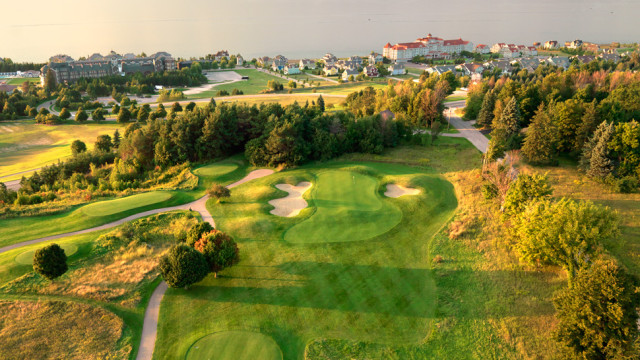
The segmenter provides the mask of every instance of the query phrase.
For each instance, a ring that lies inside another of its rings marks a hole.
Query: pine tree
[[[119,146],[121,138],[119,133],[118,129],[116,129],[113,135],[112,141],[113,145],[113,147],[117,149]]]
[[[595,104],[594,101],[585,107],[585,112],[582,118],[582,121],[577,131],[576,138],[575,149],[583,149],[585,144],[588,140],[590,135],[594,132],[598,125],[599,121]]]
[[[555,160],[557,140],[557,130],[544,108],[544,105],[540,105],[536,114],[532,120],[531,124],[528,129],[526,135],[522,149],[522,153],[524,157],[528,162],[536,164],[553,164]]]
[[[504,152],[510,150],[517,148],[519,142],[520,116],[515,97],[512,97],[511,99],[504,109],[499,119],[498,118],[494,119],[493,130],[491,134],[492,138],[489,144],[489,148],[487,152],[488,159],[496,159],[503,156]]]
[[[321,94],[318,99],[318,100],[317,104],[320,111],[323,112],[325,111],[325,103],[323,98]]]
[[[494,117],[493,113],[495,105],[495,97],[493,93],[493,90],[489,90],[484,96],[480,112],[479,112],[477,120],[477,124],[483,128],[487,129],[491,128]]]
[[[208,105],[210,111],[214,111],[217,105],[215,100],[216,99],[212,97],[210,100],[209,104]]]
[[[593,136],[584,146],[582,156],[580,160],[580,168],[587,173],[588,176],[603,179],[612,171],[612,163],[608,156],[610,151],[608,148],[608,143],[613,135],[613,125],[605,121],[598,126]]]
[[[56,90],[55,89],[57,85],[55,75],[52,69],[50,67],[47,71],[45,79],[45,88],[50,91]]]

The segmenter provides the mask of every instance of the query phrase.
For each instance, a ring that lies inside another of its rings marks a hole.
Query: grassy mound
[[[316,181],[316,189],[312,189],[311,198],[311,206],[316,206],[316,211],[309,219],[296,225],[286,232],[284,237],[285,241],[293,243],[317,243],[359,241],[372,238],[388,231],[401,221],[402,213],[397,207],[385,201],[377,194],[378,182],[375,178],[357,172],[349,171],[330,170],[319,174]]]
[[[50,301],[33,302],[27,301],[0,301],[0,322],[3,326],[3,330],[0,334],[0,359],[89,359],[110,358],[127,359],[131,350],[129,347],[120,347],[119,340],[122,334],[124,325],[122,319],[113,314],[101,308],[72,302]]]
[[[86,206],[82,208],[82,212],[86,215],[95,217],[106,216],[158,203],[170,199],[172,195],[171,193],[162,191],[152,191],[154,192],[143,193],[118,199],[94,203]]]
[[[281,360],[283,357],[282,353],[276,342],[270,337],[259,333],[243,331],[227,331],[208,335],[200,339],[193,344],[186,356],[186,360],[206,359],[229,360]]]
[[[19,264],[24,265],[32,265],[35,252],[38,249],[32,249],[22,253],[15,257],[15,261]],[[78,251],[78,247],[72,243],[64,243],[59,245],[65,252],[66,256],[69,257],[74,254]]]
[[[200,177],[215,177],[223,175],[231,172],[235,170],[239,167],[238,164],[230,163],[215,163],[213,164],[207,165],[199,168],[193,171],[194,174]]]

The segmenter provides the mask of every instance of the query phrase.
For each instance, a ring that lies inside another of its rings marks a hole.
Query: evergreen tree
[[[210,111],[214,111],[216,107],[216,102],[214,97],[212,97],[208,105],[208,107]]]
[[[540,105],[536,114],[532,120],[531,124],[528,129],[526,135],[522,149],[522,153],[525,159],[529,162],[535,164],[547,165],[555,162],[557,139],[557,131],[551,119],[545,110],[544,105]]]
[[[319,110],[322,112],[326,111],[325,110],[325,103],[323,98],[321,94],[318,99],[317,105]]]
[[[596,129],[599,123],[595,101],[585,107],[585,112],[582,118],[582,120],[576,134],[576,149],[583,149],[585,144],[589,139],[591,135]]]
[[[45,79],[45,89],[52,91],[56,89],[57,85],[56,79],[53,71],[50,67],[47,71]]]
[[[499,118],[494,119],[493,130],[491,134],[492,138],[489,144],[489,148],[486,155],[491,159],[496,159],[503,156],[506,151],[514,149],[518,147],[520,139],[519,137],[520,123],[520,115],[515,97],[512,97]]]
[[[477,124],[481,127],[487,129],[491,128],[493,122],[494,116],[493,112],[495,105],[495,98],[493,90],[488,90],[484,96],[482,104],[477,120]]]
[[[612,162],[609,158],[610,151],[608,147],[608,144],[612,136],[614,128],[612,124],[605,121],[599,125],[595,132],[593,137],[584,145],[582,156],[580,160],[580,168],[585,171],[587,175],[594,178],[603,179],[612,172],[613,168]]]
[[[130,121],[131,115],[130,111],[125,107],[121,107],[117,117],[116,119],[118,123],[125,123]]]
[[[34,271],[48,279],[52,280],[64,274],[68,270],[66,253],[59,245],[54,243],[43,248],[36,250],[33,260],[33,267]]]
[[[113,135],[112,141],[113,147],[117,149],[119,146],[121,138],[120,134],[118,129],[116,129]]]
[[[59,118],[65,120],[70,118],[71,117],[71,113],[69,112],[67,108],[63,108],[60,113],[59,116]]]

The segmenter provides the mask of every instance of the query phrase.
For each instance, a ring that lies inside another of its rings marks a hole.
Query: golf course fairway
[[[97,203],[90,204],[82,208],[82,211],[85,215],[97,217],[111,215],[133,209],[158,203],[169,199],[173,196],[171,193],[163,191],[154,191],[152,192],[148,192],[113,200],[97,202]]]
[[[316,206],[316,211],[309,219],[297,224],[287,231],[284,237],[285,241],[292,243],[315,243],[359,241],[369,239],[388,231],[399,223],[402,217],[401,211],[395,206],[385,201],[377,192],[379,182],[375,178],[352,171],[336,170],[329,170],[318,174],[315,188],[311,192],[311,206]]]
[[[276,342],[270,337],[259,333],[244,331],[227,331],[208,335],[195,342],[190,349],[186,357],[187,360],[213,359],[220,360],[282,360],[283,356],[281,351]]]

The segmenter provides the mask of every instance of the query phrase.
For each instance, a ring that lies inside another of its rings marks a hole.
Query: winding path
[[[441,136],[459,137],[463,137],[470,141],[475,147],[483,153],[486,153],[488,147],[489,139],[479,131],[473,127],[472,123],[462,120],[455,112],[456,109],[461,108],[465,106],[465,100],[460,101],[456,101],[445,103],[445,106],[449,107],[449,113],[447,114],[445,109],[445,115],[449,115],[451,125],[459,131],[459,134],[441,134]]]
[[[208,222],[215,228],[214,220],[206,208],[206,203],[208,199],[208,194],[195,201],[187,204],[142,212],[110,223],[88,229],[45,237],[15,244],[0,248],[0,254],[24,246],[75,235],[82,234],[115,227],[129,221],[155,214],[169,211],[182,210],[190,210],[198,212],[204,221]],[[158,286],[152,294],[145,312],[140,345],[136,360],[148,360],[152,359],[153,352],[157,335],[157,331],[160,303],[168,287],[164,280]],[[275,170],[267,169],[259,169],[251,172],[242,179],[227,186],[230,189],[252,180],[273,174]]]

